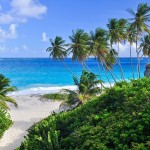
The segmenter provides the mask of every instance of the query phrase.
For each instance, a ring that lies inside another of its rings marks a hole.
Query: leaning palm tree
[[[14,100],[8,96],[7,97],[7,93],[12,92],[16,89],[15,87],[11,86],[10,85],[10,80],[9,79],[4,77],[4,75],[0,74],[0,108],[7,109],[5,110],[9,109],[9,108],[6,103],[7,102],[13,103],[17,108],[17,103],[14,101],[16,100]]]
[[[56,36],[54,40],[50,39],[51,46],[46,49],[46,51],[50,52],[50,55],[49,56],[53,58],[55,60],[60,60],[63,64],[73,75],[74,76],[78,77],[71,71],[71,70],[64,62],[65,57],[66,59],[67,53],[65,47],[66,47],[65,40],[62,39],[62,37]]]
[[[132,59],[132,46],[134,42],[135,44],[136,38],[136,32],[133,28],[132,30],[130,24],[128,24],[128,27],[126,33],[127,31],[126,36],[128,43],[129,41],[130,47],[130,63],[132,72],[133,78],[135,78],[133,66]]]
[[[80,61],[78,62],[82,63],[82,69],[84,69],[84,63],[85,65],[84,60],[88,57],[89,51],[88,53],[89,49],[88,43],[89,41],[89,36],[88,34],[84,32],[85,31],[81,29],[77,29],[75,32],[73,29],[72,34],[73,35],[69,36],[70,41],[71,41],[69,45],[68,52],[72,54],[72,60],[75,61]]]
[[[100,63],[102,64],[102,68],[106,75],[106,77],[111,87],[111,85],[110,81],[107,75],[107,71],[106,73],[104,65],[105,66],[106,66],[107,69],[110,73],[111,71],[109,70],[109,66],[104,62],[106,62],[106,58],[109,59],[105,56],[108,56],[109,51],[108,44],[108,35],[106,30],[99,28],[98,28],[94,31],[96,32],[91,31],[91,36],[90,45],[91,53],[94,57],[95,55],[95,57],[98,62],[98,70],[100,67]],[[114,79],[115,79],[112,74],[111,74]],[[100,73],[100,70],[99,71]]]
[[[114,49],[110,49],[112,50],[109,50],[107,54],[102,57],[101,55],[102,63],[103,63],[105,68],[106,68],[106,72],[108,70],[113,79],[115,83],[117,82],[116,79],[111,70],[112,69],[114,64],[115,64],[116,60],[115,62],[116,59],[114,58],[117,58],[118,54]]]
[[[108,22],[107,26],[109,30],[110,45],[111,49],[113,49],[112,45],[115,43],[118,43],[118,57],[115,57],[115,54],[113,54],[120,68],[120,71],[121,77],[124,81],[125,79],[122,67],[120,63],[119,56],[119,43],[120,43],[122,39],[123,41],[125,37],[124,32],[124,27],[126,23],[127,22],[123,19],[121,19],[118,21],[117,19],[113,18],[114,19],[109,19],[109,24]]]
[[[120,49],[119,44],[123,44],[121,43],[126,40],[126,32],[127,24],[127,20],[122,18],[123,19],[119,19],[118,22],[118,27],[117,31],[118,37],[117,36],[118,40],[118,55],[119,57]]]
[[[139,36],[143,33],[141,32],[145,31],[149,33],[150,33],[149,27],[147,23],[150,22],[150,5],[149,7],[147,3],[140,3],[137,8],[137,9],[135,13],[132,9],[129,9],[127,10],[133,18],[128,19],[132,21],[131,23],[131,27],[134,31],[135,28],[136,32],[136,42],[135,40],[136,46],[136,50],[138,62],[137,67],[138,75],[139,79],[141,75],[140,74],[140,56],[138,48],[138,42]]]
[[[68,97],[67,103],[72,104],[77,103],[75,102],[79,102],[79,104],[81,104],[91,99],[91,97],[96,96],[96,95],[101,93],[102,90],[101,89],[98,85],[102,83],[102,81],[101,80],[97,80],[97,76],[94,73],[85,71],[84,69],[80,78],[81,79],[77,79],[76,77],[73,78],[74,80],[75,85],[77,86],[77,90],[75,91],[70,90],[66,89],[63,90],[69,93],[69,99]]]
[[[142,50],[143,55],[146,56],[150,57],[150,34],[145,36],[141,39],[141,43],[139,49],[141,52]]]

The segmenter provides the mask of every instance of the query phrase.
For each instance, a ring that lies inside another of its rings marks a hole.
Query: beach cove
[[[15,99],[18,104],[18,108],[14,107],[14,105],[12,104],[8,104],[10,109],[9,113],[13,122],[13,125],[4,133],[3,137],[0,141],[0,150],[12,150],[20,146],[22,144],[20,143],[24,141],[24,136],[27,135],[27,130],[33,125],[38,122],[42,119],[49,116],[52,112],[58,112],[59,106],[62,103],[59,101],[52,101],[50,100],[46,101],[41,98],[41,95],[22,95],[18,96],[10,96],[14,99]]]

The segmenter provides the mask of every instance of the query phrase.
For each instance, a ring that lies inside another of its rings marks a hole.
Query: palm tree
[[[112,50],[108,50],[110,51],[104,56],[102,57],[101,55],[102,63],[103,63],[105,68],[107,69],[105,70],[108,70],[112,77],[115,83],[117,82],[111,70],[112,69],[114,64],[115,64],[115,57],[116,59],[118,54],[113,48]]]
[[[88,43],[89,41],[89,36],[88,34],[84,32],[85,31],[81,29],[77,29],[75,32],[73,29],[72,34],[73,35],[69,36],[69,38],[71,42],[69,45],[68,52],[72,54],[72,60],[74,61],[78,61],[82,63],[82,69],[84,69],[84,63],[85,65],[84,60],[88,57],[89,51],[88,53],[89,49]]]
[[[112,46],[114,43],[118,43],[118,57],[115,57],[116,60],[120,68],[121,77],[124,81],[125,80],[123,71],[122,67],[120,63],[119,56],[119,43],[123,40],[125,39],[124,30],[126,23],[127,22],[123,19],[121,19],[118,21],[117,19],[113,18],[114,19],[109,19],[109,24],[108,22],[107,26],[109,30],[110,45],[111,49],[113,49]]]
[[[109,70],[109,72],[111,72],[108,65],[107,65],[108,64],[104,62],[106,62],[106,57],[108,62],[108,57],[107,59],[109,51],[108,42],[107,43],[108,39],[108,35],[106,30],[99,28],[97,28],[94,33],[92,30],[90,34],[91,36],[90,47],[92,55],[94,55],[96,59],[98,62],[98,70],[100,67],[99,68],[101,62],[102,64],[102,68],[104,71],[106,75],[107,79],[110,84],[111,87],[111,85],[110,81],[106,73],[104,65],[106,65],[107,70]],[[112,77],[114,76],[111,73]],[[100,70],[99,71],[100,73]]]
[[[56,36],[54,40],[50,39],[51,46],[46,49],[46,51],[50,52],[50,55],[49,56],[53,58],[55,60],[60,60],[63,64],[73,75],[74,76],[78,77],[69,69],[69,68],[64,62],[65,57],[66,59],[67,53],[65,47],[66,47],[65,40],[62,39],[62,37]]]
[[[16,89],[15,87],[11,86],[10,85],[10,80],[9,79],[4,77],[4,75],[0,74],[0,107],[4,109],[9,109],[9,108],[6,103],[7,102],[13,103],[17,108],[17,103],[11,98],[7,96],[6,97],[7,93],[12,92]]]
[[[143,54],[144,55],[150,57],[150,34],[145,36],[141,39],[141,43],[139,48],[141,52],[142,50]]]
[[[127,20],[126,20],[122,18],[123,19],[119,19],[118,22],[118,31],[117,29],[118,35],[118,57],[120,52],[119,44],[123,44],[121,43],[126,40],[126,32],[127,24]]]
[[[136,39],[136,31],[130,28],[132,27],[129,25],[128,24],[127,33],[127,39],[130,45],[130,63],[133,76],[133,78],[135,78],[134,73],[134,71],[132,61],[132,44],[135,43]]]
[[[69,89],[64,89],[65,91],[69,93],[69,97],[67,101],[67,103],[73,104],[74,103],[78,101],[81,104],[89,100],[90,100],[91,97],[96,96],[96,95],[101,93],[101,91],[100,87],[97,86],[103,82],[101,80],[97,80],[97,76],[94,73],[85,71],[86,70],[83,70],[81,75],[80,80],[75,77],[73,78],[74,80],[74,82],[77,87],[77,91],[67,90]]]
[[[135,40],[136,46],[136,50],[138,62],[137,67],[138,75],[140,79],[141,74],[140,76],[140,59],[138,47],[138,41],[139,37],[143,31],[145,31],[149,33],[150,33],[149,27],[147,23],[150,22],[150,5],[149,7],[147,3],[140,3],[137,8],[136,12],[135,12],[131,9],[129,9],[127,10],[133,18],[128,19],[132,21],[131,24],[131,28],[136,30],[136,42]]]

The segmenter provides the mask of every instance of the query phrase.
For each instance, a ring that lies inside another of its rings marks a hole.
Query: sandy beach
[[[18,104],[18,108],[15,108],[12,104],[8,104],[10,108],[10,111],[9,111],[11,118],[14,123],[13,124],[5,133],[3,137],[0,141],[0,150],[13,150],[19,146],[24,139],[24,137],[27,133],[27,129],[33,125],[33,124],[50,115],[50,113],[54,111],[58,111],[59,107],[59,106],[61,102],[53,101],[44,101],[41,97],[40,95],[22,95],[18,96],[10,96],[15,99]]]

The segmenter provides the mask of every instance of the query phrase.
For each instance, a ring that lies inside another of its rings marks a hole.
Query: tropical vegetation
[[[105,93],[98,97],[90,101],[85,104],[80,106],[74,110],[68,112],[64,112],[57,114],[53,114],[47,118],[41,121],[37,124],[33,126],[29,129],[29,133],[25,140],[22,144],[17,150],[22,150],[29,149],[40,150],[38,149],[47,150],[47,149],[54,150],[72,150],[77,149],[83,150],[87,149],[92,150],[109,150],[113,149],[124,150],[146,150],[150,149],[150,91],[150,78],[142,78],[137,80],[133,80],[129,83],[125,82],[125,81],[117,83],[113,88],[107,89]]]
[[[83,104],[73,110],[68,112],[62,112],[58,114],[53,114],[30,128],[29,133],[22,144],[17,150],[32,149],[38,150],[39,149],[48,150],[46,149],[57,150],[61,149],[64,150],[73,149],[80,150],[84,149],[95,150],[109,150],[113,149],[120,150],[118,149],[125,150],[129,149],[134,150],[146,150],[150,149],[150,90],[150,78],[141,78],[140,69],[140,59],[144,56],[150,56],[150,41],[149,36],[150,32],[149,28],[150,16],[150,6],[146,3],[140,3],[135,12],[131,9],[127,10],[132,17],[128,19],[120,18],[122,19],[110,18],[107,25],[108,31],[98,27],[95,31],[91,31],[89,34],[82,29],[73,30],[71,36],[69,36],[70,43],[66,43],[62,38],[57,36],[54,40],[51,40],[51,47],[47,49],[50,53],[53,59],[61,60],[65,65],[64,60],[68,55],[72,54],[72,60],[80,62],[82,66],[82,74],[80,78],[71,71],[67,65],[67,69],[74,75],[74,82],[77,87],[78,91],[65,90],[69,93],[68,98],[69,102],[71,103],[77,100]],[[120,59],[120,46],[125,44],[128,42],[130,46],[130,56],[131,70],[134,78],[138,80],[133,79],[129,82],[126,81]],[[101,92],[101,88],[96,86],[99,82],[104,89],[100,72],[101,66],[105,73],[111,88],[106,89],[100,96],[96,95]],[[97,61],[100,81],[97,77],[92,71],[86,63],[90,56],[94,56],[96,61]],[[132,47],[135,43],[136,47],[137,59],[138,60],[137,67],[137,74],[134,70],[132,63]],[[120,76],[121,82],[118,82],[112,70],[111,70],[116,62],[120,68]],[[112,87],[110,80],[108,76],[108,71],[114,81],[115,85]],[[117,43],[117,51],[115,48]]]
[[[88,71],[83,70],[81,75],[80,80],[76,77],[73,78],[74,80],[75,85],[77,86],[77,90],[73,91],[68,89],[64,89],[65,92],[69,93],[68,97],[66,101],[66,103],[71,104],[75,104],[73,103],[79,102],[79,104],[82,104],[86,102],[92,98],[93,96],[97,96],[96,95],[101,93],[102,91],[102,89],[98,86],[101,85],[102,85],[102,81],[97,79],[97,76],[91,72],[86,72]]]
[[[56,100],[59,101],[57,100],[64,101],[68,99],[68,94],[64,93],[52,93],[48,94],[45,94],[41,97],[48,100],[50,99],[51,100]]]
[[[1,139],[4,133],[12,124],[12,122],[9,115],[7,111],[1,108],[0,109],[0,139]]]
[[[138,45],[138,39],[142,36],[144,31],[147,33],[150,33],[148,22],[150,22],[150,5],[149,7],[147,3],[140,3],[137,8],[137,11],[135,12],[134,13],[133,9],[128,9],[128,11],[131,15],[134,18],[130,18],[131,23],[130,26],[131,30],[135,30],[136,31],[135,38],[136,50],[138,61],[137,69],[138,71],[138,76],[141,77],[140,70],[140,51]]]
[[[16,88],[12,86],[10,86],[10,80],[9,79],[4,77],[4,75],[0,74],[0,108],[5,109],[9,109],[9,108],[6,103],[7,102],[13,103],[17,108],[17,103],[14,101],[16,100],[14,100],[8,96],[6,94],[15,90]]]
[[[100,72],[100,64],[106,75],[107,79],[111,86],[110,80],[107,73],[108,71],[116,84],[117,80],[118,81],[112,71],[113,65],[117,63],[120,68],[120,76],[119,80],[125,81],[124,72],[119,58],[120,54],[120,44],[124,45],[128,42],[130,45],[130,54],[131,70],[133,74],[133,78],[141,78],[140,67],[140,61],[143,56],[150,56],[149,50],[150,44],[149,36],[150,32],[149,26],[150,18],[150,6],[146,3],[140,3],[135,11],[131,9],[126,10],[131,14],[131,18],[127,19],[122,18],[120,19],[113,18],[109,19],[107,25],[108,31],[98,27],[95,31],[91,31],[89,34],[82,29],[72,30],[72,34],[69,38],[70,42],[66,43],[62,38],[57,36],[54,40],[50,40],[52,46],[47,49],[49,52],[53,59],[61,60],[65,64],[63,60],[69,55],[72,54],[72,60],[80,62],[82,65],[82,70],[87,70],[92,72],[91,68],[88,67],[85,62],[89,59],[90,56],[95,57],[95,59],[98,63],[99,76],[101,80]],[[137,58],[138,62],[137,63],[137,72],[134,71],[132,63],[132,45],[135,44],[136,48]],[[65,65],[69,71],[73,74],[73,76],[77,77],[69,68],[69,67]],[[138,77],[134,76],[138,74]],[[116,50],[116,46],[118,47]]]
[[[7,102],[13,103],[16,107],[17,105],[17,103],[11,98],[5,95],[9,92],[11,92],[15,90],[15,87],[10,86],[10,81],[9,79],[4,77],[4,75],[0,74],[0,138],[1,138],[3,134],[12,124],[12,122],[9,115],[7,111],[9,108],[6,103]]]
[[[137,150],[146,150],[150,149],[150,85],[150,78],[141,78],[140,69],[140,61],[143,56],[147,56],[150,57],[150,31],[149,27],[150,17],[150,6],[146,3],[140,3],[138,6],[136,11],[129,9],[127,10],[132,17],[128,19],[120,18],[121,19],[111,18],[109,19],[107,25],[107,30],[100,28],[98,28],[88,33],[81,29],[72,30],[72,35],[69,36],[69,42],[67,43],[62,37],[58,36],[54,39],[50,39],[50,46],[46,49],[50,54],[51,57],[55,60],[61,61],[64,65],[73,75],[74,82],[77,87],[77,91],[65,90],[68,93],[66,97],[66,102],[72,104],[78,101],[81,104],[85,103],[74,110],[67,112],[62,112],[58,114],[53,114],[30,128],[28,135],[18,150],[32,149],[37,150],[41,149],[44,150],[50,149],[51,150],[60,150],[58,149],[66,150],[73,149],[80,150],[84,149],[95,150],[111,150],[115,149],[128,150],[126,149]],[[9,85],[9,80],[2,75],[0,75],[0,112],[2,116],[5,125],[0,133],[2,135],[4,130],[7,129],[9,124],[11,124],[9,117],[4,109],[8,109],[6,102],[7,101],[11,102],[16,105],[16,102],[12,99],[6,96],[7,92],[13,91],[15,89]],[[125,45],[128,41],[130,45],[130,58],[132,74],[135,79],[140,78],[137,80],[131,80],[129,84],[126,80],[120,59],[120,44]],[[65,58],[71,54],[72,56],[72,61],[77,61],[81,63],[82,67],[82,74],[80,78],[65,64]],[[98,67],[99,74],[97,77],[92,70],[85,62],[91,57],[94,57]],[[135,43],[138,63],[137,64],[137,73],[134,71],[132,63],[132,47]],[[104,71],[111,88],[106,89],[102,81],[101,72],[100,67]],[[118,64],[120,71],[120,78],[121,82],[119,82],[112,70],[114,64]],[[46,95],[45,98],[59,98],[63,95],[56,94],[51,95]],[[109,73],[114,81],[115,85],[112,87],[108,73]],[[101,89],[105,89],[104,93]],[[98,85],[102,85],[99,88]]]

